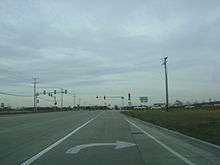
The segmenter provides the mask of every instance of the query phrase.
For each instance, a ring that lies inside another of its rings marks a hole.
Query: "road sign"
[[[139,97],[141,103],[147,103],[148,101],[148,97]]]
[[[76,153],[80,152],[80,150],[90,147],[101,146],[115,146],[116,151],[118,149],[119,149],[131,147],[136,145],[137,144],[126,142],[120,141],[116,141],[116,143],[98,143],[84,144],[73,147],[66,151],[67,154],[78,154]]]

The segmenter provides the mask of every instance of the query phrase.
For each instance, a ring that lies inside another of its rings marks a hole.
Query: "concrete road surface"
[[[70,164],[83,165],[169,165],[220,165],[220,147],[207,144],[158,127],[148,123],[143,122],[133,118],[129,118],[116,111],[95,111],[91,112],[85,111],[83,112],[62,112],[38,114],[3,116],[0,117],[0,164],[5,165],[23,164],[54,165],[59,164],[66,165]]]

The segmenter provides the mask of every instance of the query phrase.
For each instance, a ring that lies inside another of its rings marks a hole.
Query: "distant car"
[[[191,109],[195,107],[196,106],[188,105],[184,107],[187,109]]]
[[[135,110],[142,110],[146,109],[146,107],[134,107]]]
[[[160,106],[152,106],[151,109],[154,110],[161,110],[163,108]]]

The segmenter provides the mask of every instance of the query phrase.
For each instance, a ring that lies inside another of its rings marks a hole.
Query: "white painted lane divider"
[[[186,164],[191,165],[195,165],[195,164],[185,157],[174,150],[162,142],[160,141],[156,138],[150,134],[145,131],[134,123],[125,118],[125,119],[128,123],[132,125],[141,131],[145,134],[150,138],[159,144],[174,155],[186,163]]]
[[[103,146],[115,146],[116,151],[118,149],[119,149],[131,147],[136,145],[137,144],[126,142],[120,141],[116,141],[116,143],[96,143],[86,144],[80,145],[73,147],[66,151],[67,154],[78,154],[76,153],[80,152],[80,150],[90,147]]]
[[[103,113],[105,112],[103,112],[99,114],[85,123],[74,130],[59,140],[46,148],[40,152],[29,159],[22,163],[20,164],[23,165],[29,165],[36,160],[49,151],[61,143],[72,135],[74,134],[82,128],[89,124],[90,123],[98,117]]]

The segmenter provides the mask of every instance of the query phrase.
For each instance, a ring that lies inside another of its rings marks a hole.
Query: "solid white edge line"
[[[84,127],[94,120],[103,113],[105,113],[103,112],[101,113],[100,113],[96,116],[85,123],[74,130],[65,136],[54,143],[43,150],[37,154],[25,161],[26,162],[21,163],[21,165],[29,165],[43,155],[55,147],[61,143],[69,137],[74,134],[82,128]]]
[[[198,142],[202,143],[209,146],[214,147],[218,149],[220,149],[220,146],[206,141],[196,138],[192,137],[176,131],[163,127],[162,127],[158,125],[153,124],[139,119],[138,118],[134,118],[134,119],[139,121],[143,123],[146,123],[150,125],[166,131],[173,133],[177,135],[179,135],[195,141]]]
[[[126,121],[130,124],[136,127],[137,128],[153,140],[159,144],[167,150],[176,156],[187,164],[190,165],[196,165],[193,163],[185,157],[180,154],[168,146],[162,142],[160,141],[156,138],[150,134],[145,131],[134,123],[125,118]]]

